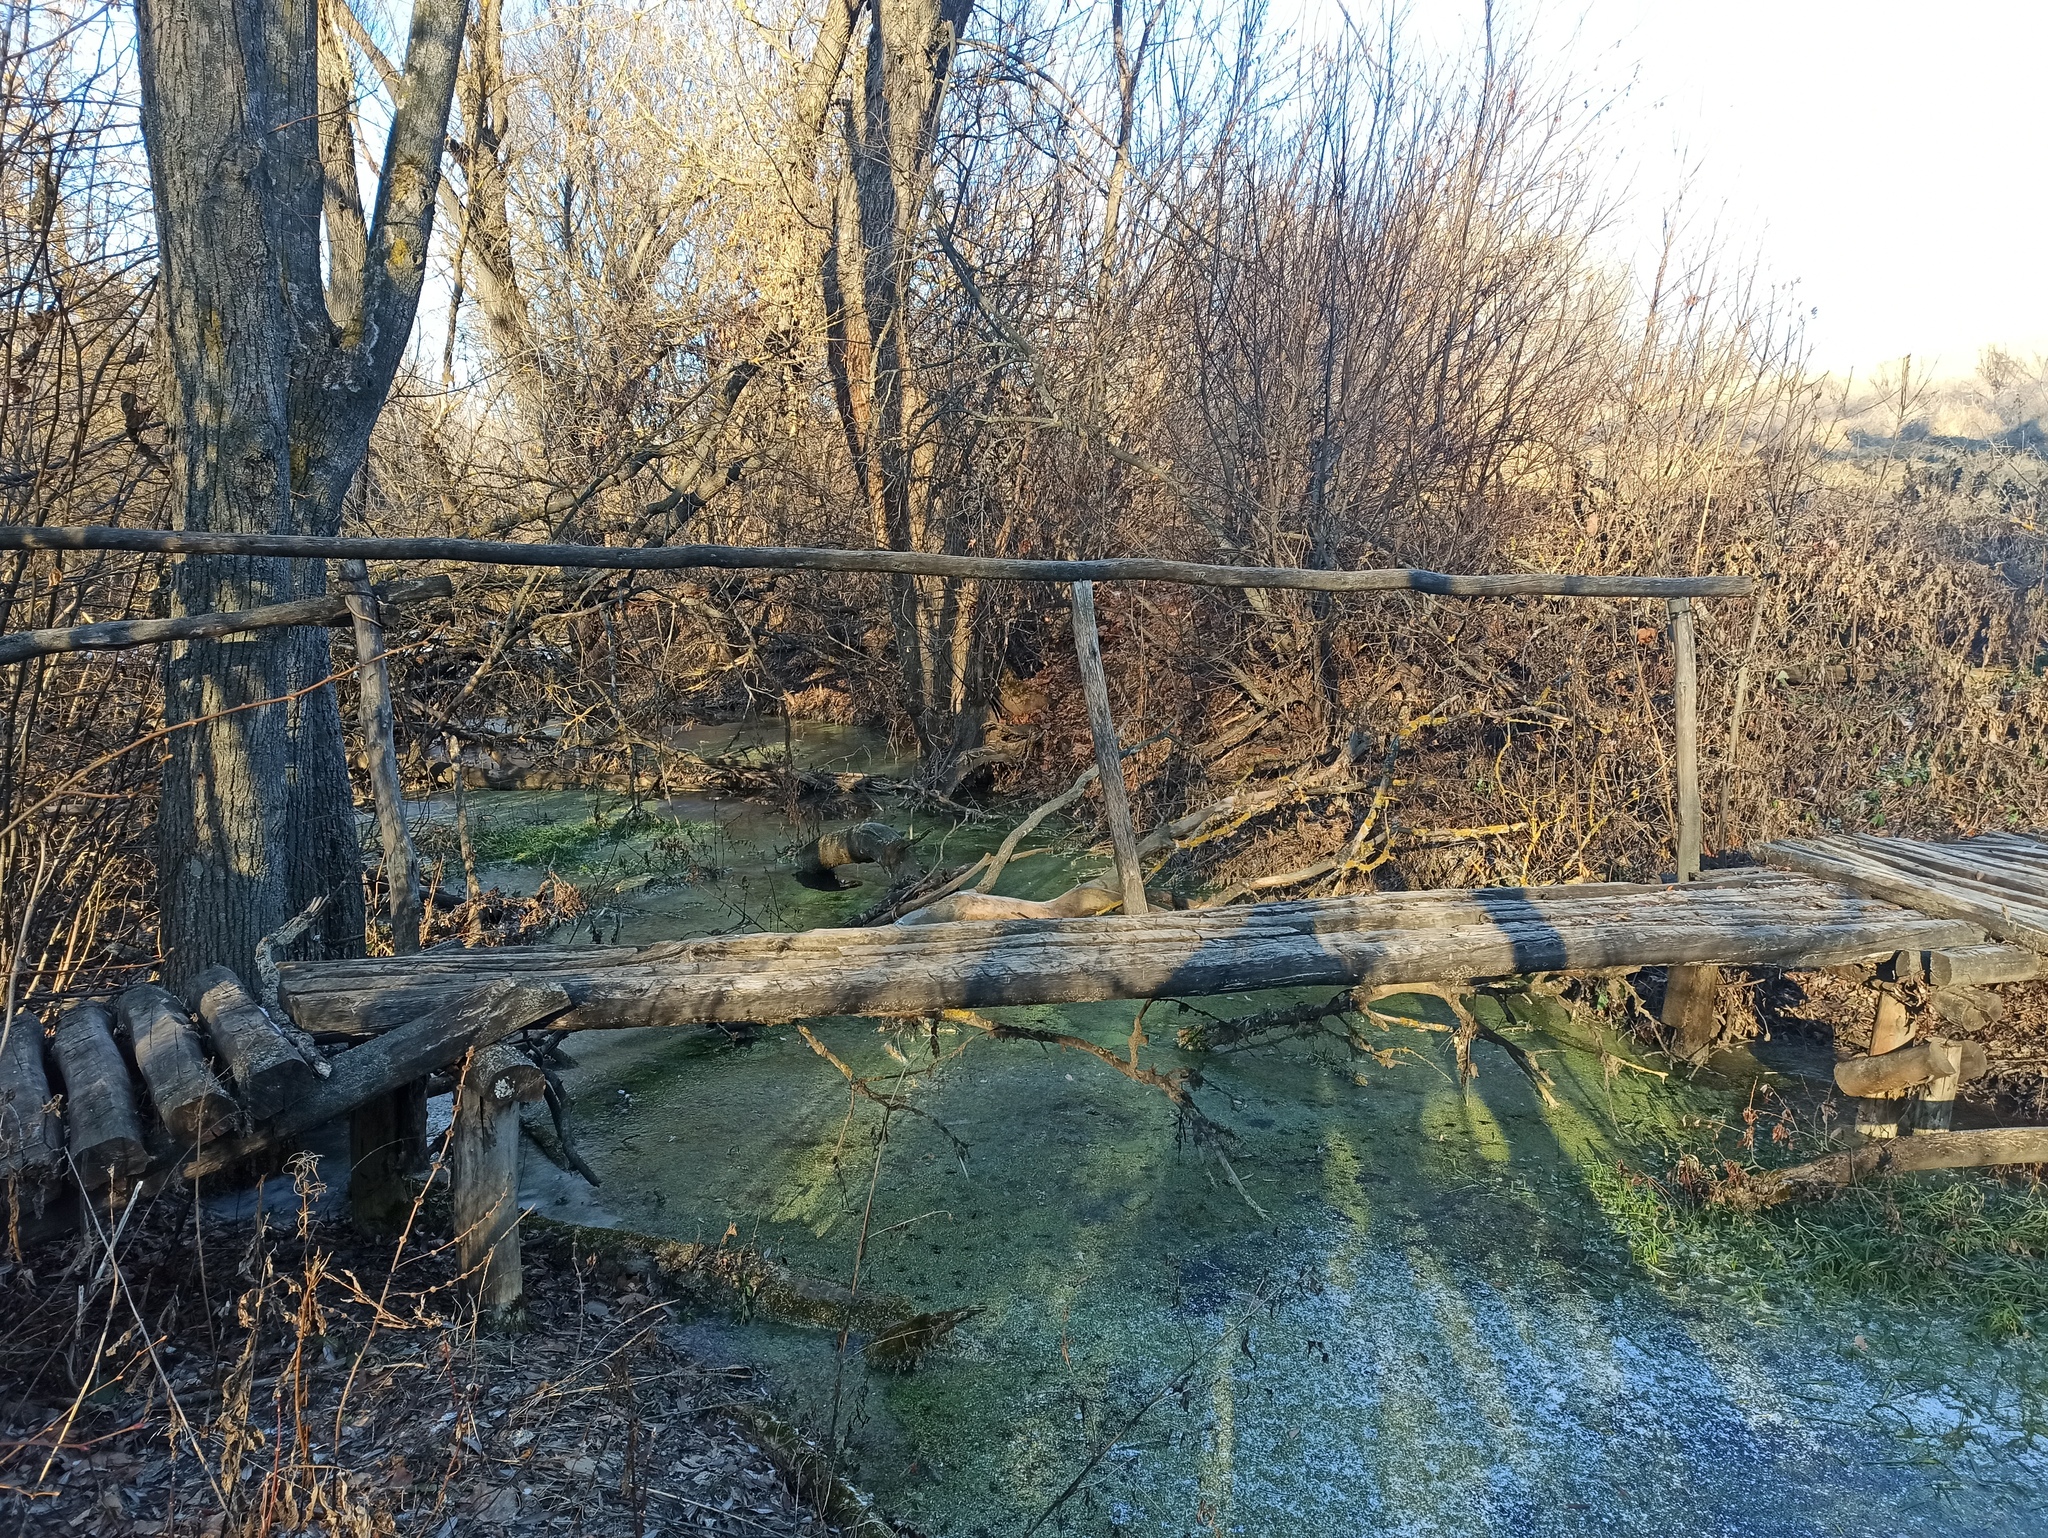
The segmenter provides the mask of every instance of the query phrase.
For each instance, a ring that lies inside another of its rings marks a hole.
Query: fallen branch
[[[1995,1129],[1922,1133],[1908,1137],[1879,1139],[1802,1165],[1755,1174],[1737,1171],[1708,1191],[1708,1204],[1740,1211],[1755,1211],[1795,1199],[1814,1199],[1832,1195],[1867,1177],[1918,1171],[2048,1163],[2048,1127],[2012,1127]]]
[[[1201,1084],[1199,1069],[1183,1068],[1162,1072],[1142,1066],[1136,1060],[1136,1042],[1143,1039],[1136,1027],[1130,1061],[1083,1037],[1001,1022],[973,1010],[951,1009],[942,1011],[939,1018],[980,1031],[992,1039],[1029,1041],[1092,1055],[1131,1081],[1160,1091],[1177,1110],[1183,1126],[1215,1155],[1238,1194],[1263,1220],[1269,1216],[1245,1189],[1222,1148],[1231,1135],[1228,1129],[1213,1121],[1195,1102],[1190,1091]]]

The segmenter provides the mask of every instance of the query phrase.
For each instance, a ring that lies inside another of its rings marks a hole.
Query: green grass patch
[[[2048,1324],[2048,1186],[2023,1178],[1999,1178],[1976,1172],[1908,1175],[1873,1181],[1822,1201],[1787,1204],[1750,1215],[1702,1204],[1690,1194],[1689,1170],[1707,1177],[1714,1164],[1679,1164],[1660,1176],[1620,1163],[1594,1167],[1591,1183],[1595,1199],[1638,1263],[1662,1279],[1709,1283],[1764,1301],[1795,1288],[1820,1299],[1877,1301],[1938,1308],[1969,1317],[1992,1339],[2034,1335]]]
[[[473,843],[478,860],[484,864],[542,866],[558,866],[583,860],[601,845],[630,835],[619,823],[537,823],[486,821],[473,828]]]

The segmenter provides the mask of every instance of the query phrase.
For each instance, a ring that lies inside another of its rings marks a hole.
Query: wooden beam
[[[1975,986],[2048,979],[2048,958],[2025,948],[2001,944],[1984,944],[1973,946],[1948,948],[1929,952],[1926,958],[1927,980],[1936,987]]]
[[[557,1028],[777,1022],[825,1016],[929,1014],[947,1008],[1193,996],[1273,987],[1407,983],[1706,962],[1734,965],[1829,965],[1975,940],[1973,927],[1889,906],[1805,878],[1758,871],[1745,879],[1696,883],[1366,894],[1353,898],[1080,919],[971,922],[708,938],[639,948],[518,948],[427,953],[416,957],[286,964],[281,995],[295,1022],[310,1031],[368,1035],[410,1020],[456,992],[497,978],[559,985],[569,1001]]]
[[[1789,1199],[1824,1197],[1870,1176],[1928,1170],[2048,1163],[2048,1127],[2012,1127],[1995,1129],[1935,1132],[1867,1144],[1802,1165],[1717,1184],[1708,1197],[1715,1204],[1745,1210],[1767,1207]]]
[[[823,570],[1068,584],[1078,581],[1146,581],[1215,587],[1357,592],[1413,591],[1463,597],[1562,596],[1596,598],[1740,597],[1753,591],[1754,579],[1741,576],[1636,576],[1541,573],[1458,575],[1402,568],[1352,571],[1228,566],[1153,559],[1055,560],[981,558],[919,552],[707,545],[623,547],[520,543],[446,538],[362,539],[105,528],[0,525],[0,550],[109,550],[165,554],[208,554],[342,560],[436,561],[585,569],[656,570]]]
[[[148,1161],[128,1069],[113,1038],[111,1012],[97,1001],[86,1001],[68,1010],[60,1019],[50,1045],[64,1096],[64,1116],[69,1154],[79,1179],[91,1190],[112,1183],[118,1189],[147,1168]]]
[[[1123,912],[1139,917],[1149,912],[1133,822],[1122,771],[1120,738],[1108,696],[1100,649],[1092,582],[1083,581],[1072,584],[1072,625],[1080,677],[1122,897]]]
[[[1699,875],[1703,838],[1702,807],[1699,784],[1698,731],[1698,686],[1695,635],[1689,597],[1676,597],[1667,601],[1674,666],[1675,766],[1677,809],[1676,874],[1679,881],[1693,880]]]
[[[93,650],[127,649],[166,642],[219,637],[277,627],[333,624],[348,617],[347,598],[341,594],[328,594],[255,609],[157,620],[112,621],[76,626],[35,630],[0,636],[0,667],[42,656]],[[453,588],[448,577],[438,575],[381,585],[375,590],[381,603],[402,604],[452,596]]]
[[[1850,1096],[1869,1097],[1896,1095],[1943,1077],[1974,1079],[1988,1071],[1988,1056],[1981,1044],[1926,1041],[1878,1055],[1848,1058],[1837,1063],[1834,1076],[1837,1087]]]
[[[398,1085],[422,1079],[457,1062],[474,1047],[488,1045],[519,1030],[550,1022],[569,1008],[570,998],[560,986],[544,978],[502,978],[459,981],[452,987],[444,981],[425,1006],[398,1028],[331,1057],[331,1073],[314,1091],[282,1112],[271,1125],[235,1142],[213,1145],[185,1167],[188,1178],[215,1172],[274,1145],[278,1140],[347,1114]]]
[[[519,1104],[541,1099],[546,1082],[538,1069],[508,1044],[501,1042],[476,1051],[457,1089],[451,1166],[451,1205],[460,1265],[483,1312],[500,1313],[518,1303],[522,1293],[520,1234],[518,1228]]]

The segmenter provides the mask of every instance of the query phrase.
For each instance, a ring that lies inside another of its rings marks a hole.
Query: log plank
[[[1991,943],[1976,946],[1954,947],[1929,952],[1926,958],[1927,980],[1937,987],[1974,986],[2041,980],[2048,977],[2048,958],[2021,947]]]
[[[412,958],[288,964],[284,972],[285,1005],[304,1030],[373,1034],[428,1010],[454,986],[495,977],[544,978],[563,987],[571,1004],[556,1029],[779,1022],[820,1016],[924,1014],[947,1008],[1203,995],[1295,986],[1409,983],[1653,965],[1826,965],[1976,941],[1975,927],[1870,901],[1816,882],[1777,880],[1752,893],[1733,883],[1627,887],[1582,899],[1509,889],[1426,895],[1425,926],[1388,922],[1403,907],[1373,898],[1087,919],[945,924],[672,942],[645,948],[439,952]]]
[[[175,1139],[187,1146],[213,1140],[231,1129],[238,1118],[238,1107],[209,1065],[199,1037],[178,999],[155,984],[138,984],[118,996],[117,1011],[133,1047],[138,1070],[162,1124]]]
[[[50,1045],[63,1093],[63,1114],[70,1157],[80,1179],[92,1190],[111,1182],[119,1187],[146,1169],[148,1160],[128,1069],[113,1036],[113,1017],[104,1004],[89,1000],[68,1010],[60,1019]]]
[[[1892,866],[1830,841],[1784,841],[1768,844],[1763,853],[1774,863],[1798,869],[1885,901],[1907,905],[1928,914],[1970,923],[2001,939],[2048,953],[2048,909],[2001,898],[1981,890],[1971,891],[1929,875]]]
[[[187,985],[187,998],[234,1083],[244,1110],[253,1123],[266,1121],[319,1083],[314,1070],[245,989],[231,969],[219,965],[200,974]]]
[[[16,1010],[0,1029],[0,1093],[0,1184],[18,1177],[33,1183],[44,1183],[61,1167],[64,1147],[62,1123],[51,1109],[52,1093],[44,1061],[45,1031],[40,1016],[28,1010]]]

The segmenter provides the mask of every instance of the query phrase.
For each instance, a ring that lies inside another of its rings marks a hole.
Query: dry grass
[[[447,1247],[421,1237],[376,1244],[318,1216],[312,1162],[295,1164],[297,1216],[240,1224],[199,1217],[182,1194],[161,1193],[99,1220],[113,1232],[51,1240],[0,1266],[10,1322],[0,1354],[0,1526],[11,1532],[228,1537],[309,1532],[356,1537],[462,1532],[788,1534],[836,1533],[791,1486],[815,1474],[802,1447],[772,1444],[756,1426],[774,1427],[749,1370],[701,1363],[676,1344],[673,1305],[662,1300],[654,1267],[630,1254],[599,1256],[559,1233],[528,1240],[524,1314],[507,1327],[479,1327]]]

